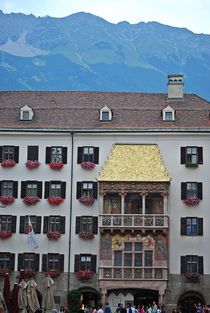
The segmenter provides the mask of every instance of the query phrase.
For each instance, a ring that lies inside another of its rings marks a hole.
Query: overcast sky
[[[165,24],[178,27],[184,27],[196,33],[201,33],[210,34],[210,0],[0,0],[0,8],[4,13],[19,12],[27,14],[33,14],[37,16],[44,16],[63,17],[78,12],[88,12],[101,17],[110,22],[115,23],[122,21],[127,21],[131,23],[137,23],[141,21],[147,22],[150,21],[156,21]]]

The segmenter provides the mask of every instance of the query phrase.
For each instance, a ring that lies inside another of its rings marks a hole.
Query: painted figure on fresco
[[[162,235],[158,235],[155,241],[155,259],[158,260],[166,260],[167,257],[167,253],[166,240]]]
[[[110,234],[106,234],[106,235],[101,237],[101,241],[100,254],[101,259],[107,259],[107,260],[112,258],[111,248],[112,244],[111,238]]]

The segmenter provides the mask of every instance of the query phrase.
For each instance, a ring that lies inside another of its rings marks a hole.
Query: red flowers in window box
[[[17,163],[13,160],[10,159],[6,160],[7,159],[3,160],[3,163],[2,161],[1,166],[5,168],[6,167],[14,167],[16,164]]]
[[[94,198],[91,196],[81,196],[83,197],[79,198],[79,201],[85,205],[87,205],[88,206],[93,204],[94,202]]]
[[[80,238],[87,240],[91,240],[95,238],[94,234],[91,232],[80,232],[79,235]]]
[[[0,231],[0,239],[6,239],[12,236],[12,232],[10,231],[4,230],[6,231]]]
[[[31,205],[35,204],[41,200],[36,196],[26,196],[25,198],[24,196],[23,202],[27,205]]]
[[[189,199],[185,199],[184,201],[186,205],[193,206],[198,205],[199,201],[199,199],[197,198],[191,198]]]
[[[95,168],[95,164],[92,162],[83,162],[82,161],[81,166],[83,169],[91,170]]]
[[[60,271],[56,269],[49,269],[45,274],[45,276],[51,276],[49,277],[54,278],[60,275]]]
[[[61,233],[58,231],[49,231],[47,234],[47,236],[48,238],[53,240],[57,240],[61,237]]]
[[[56,170],[61,170],[63,168],[64,164],[61,162],[50,162],[49,165],[50,168]]]
[[[88,280],[92,278],[94,273],[93,271],[87,270],[81,270],[77,272],[76,271],[76,275],[79,280]]]
[[[61,204],[64,200],[63,198],[59,197],[49,197],[47,200],[49,204],[53,205],[57,205]]]
[[[34,169],[39,167],[40,166],[40,162],[36,160],[28,160],[25,164],[25,166],[29,169]]]
[[[0,202],[5,205],[12,204],[14,202],[15,198],[12,196],[0,196]]]
[[[28,268],[24,268],[26,269],[23,269],[24,273],[24,277],[26,278],[30,278],[35,276],[36,272],[33,270]]]
[[[187,272],[184,274],[186,278],[191,279],[198,279],[200,275],[198,274],[200,273],[194,272]]]

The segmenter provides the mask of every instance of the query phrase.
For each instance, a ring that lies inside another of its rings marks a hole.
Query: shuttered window
[[[187,164],[191,165],[196,164],[203,164],[203,147],[189,146],[185,147],[181,147],[181,164]]]
[[[88,216],[77,216],[76,219],[76,234],[79,234],[81,232],[90,232],[94,234],[97,234],[98,232],[98,217]]]
[[[27,149],[27,160],[33,161],[37,160],[38,162],[39,158],[39,146],[28,146]]]
[[[87,146],[83,146],[85,147],[78,147],[77,162],[79,164],[81,164],[83,162],[93,162],[94,164],[98,164],[99,162],[99,148],[97,147]]]
[[[43,254],[42,257],[42,271],[57,270],[61,272],[65,271],[64,270],[64,255],[62,254],[58,254],[50,253],[48,254]]]
[[[185,217],[181,218],[181,235],[192,236],[202,236],[203,234],[203,218],[193,217]]]
[[[92,196],[95,199],[97,199],[97,192],[98,194],[97,183],[95,182],[77,182],[77,199],[78,199],[83,196],[88,196],[88,197]]]
[[[181,274],[190,273],[198,273],[201,275],[203,275],[203,256],[191,255],[187,255],[185,256],[181,256]]]
[[[49,182],[45,182],[45,199],[49,197],[60,197],[64,199],[65,199],[66,195],[66,182],[56,181],[53,181]]]
[[[0,146],[0,163],[4,160],[13,160],[17,163],[19,163],[19,147],[17,146]]]
[[[43,233],[48,233],[50,231],[58,231],[62,234],[66,233],[65,232],[65,216],[44,216],[44,222],[43,229]]]
[[[15,254],[13,253],[5,252],[1,252],[0,255],[0,268],[4,269],[8,269],[9,270],[14,271]]]
[[[202,200],[203,196],[202,195],[202,182],[182,182],[181,185],[181,198],[182,200],[198,198],[198,199]]]
[[[34,233],[39,234],[41,233],[41,221],[42,217],[40,216],[38,216],[30,215],[30,219],[34,232]],[[23,234],[28,234],[29,223],[29,219],[28,216],[20,216],[20,225],[19,232]]]
[[[27,196],[36,196],[40,198],[41,200],[42,196],[42,182],[34,181],[22,181],[21,184],[21,198],[23,198]]]
[[[46,164],[48,164],[52,162],[61,162],[65,164],[67,163],[67,147],[53,146],[51,147],[46,147],[46,159],[45,157]]]
[[[95,272],[96,272],[96,255],[86,254],[81,254],[79,255],[75,255],[75,259],[74,268],[75,272],[82,270],[89,270]]]
[[[18,182],[16,181],[0,181],[0,190],[1,196],[14,196],[12,197],[17,198],[18,188]]]
[[[22,269],[30,269],[34,271],[39,271],[39,261],[40,257],[39,254],[31,253],[25,253],[21,254],[18,254],[18,270],[20,271]]]
[[[15,233],[16,231],[16,218],[17,220],[16,216],[8,215],[0,215],[0,231],[11,231],[9,232]]]

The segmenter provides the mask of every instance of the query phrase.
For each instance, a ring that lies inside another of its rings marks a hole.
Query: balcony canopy
[[[135,182],[169,182],[170,178],[168,175],[163,163],[158,146],[154,144],[151,145],[147,144],[146,145],[142,144],[138,145],[138,144],[131,145],[118,144],[114,145],[108,158],[101,172],[97,178],[99,182],[105,181],[114,182],[124,181]]]

